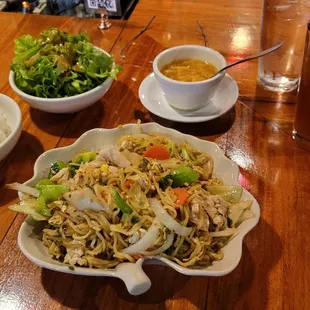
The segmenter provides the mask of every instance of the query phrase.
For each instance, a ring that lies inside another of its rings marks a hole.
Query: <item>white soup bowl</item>
[[[156,56],[153,62],[153,68],[154,74],[161,88],[166,99],[170,105],[178,109],[185,110],[196,110],[205,107],[210,101],[214,95],[217,88],[225,75],[225,71],[224,71],[209,79],[195,82],[184,82],[171,79],[162,74],[160,70],[167,64],[171,63],[173,61],[183,59],[197,59],[205,61],[215,66],[219,70],[226,66],[225,58],[218,52],[210,48],[194,45],[184,45],[167,49]]]

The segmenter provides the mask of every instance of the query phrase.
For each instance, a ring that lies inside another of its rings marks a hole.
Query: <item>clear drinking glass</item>
[[[259,59],[258,80],[263,87],[269,90],[277,92],[289,92],[297,89],[300,74],[304,43],[306,24],[310,17],[310,0],[264,0],[261,30],[261,49],[263,50],[275,45],[285,40],[285,44],[278,50],[266,56]]]
[[[307,28],[306,44],[305,45],[303,62],[302,66],[302,70],[298,95],[296,109],[295,119],[294,123],[293,136],[300,145],[306,149],[310,150],[310,23],[309,21]]]

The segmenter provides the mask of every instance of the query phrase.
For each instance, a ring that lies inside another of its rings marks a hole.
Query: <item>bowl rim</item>
[[[212,53],[219,57],[223,63],[223,67],[224,67],[228,64],[227,63],[223,55],[217,51],[211,48],[203,46],[197,45],[181,45],[170,48],[169,48],[163,51],[156,56],[153,62],[153,70],[155,74],[155,76],[157,76],[167,82],[173,84],[186,86],[197,85],[204,85],[221,78],[226,72],[226,70],[222,71],[221,73],[214,76],[208,79],[200,81],[192,82],[187,82],[175,80],[167,77],[161,73],[159,68],[158,67],[158,63],[159,59],[172,51],[183,49],[188,49],[186,50],[195,49],[202,50],[207,52],[208,53]]]
[[[104,82],[92,89],[86,92],[72,96],[59,98],[47,98],[30,95],[24,92],[17,87],[15,83],[15,73],[11,70],[10,69],[9,78],[9,83],[14,92],[16,92],[19,96],[32,100],[40,101],[42,104],[54,102],[61,102],[65,101],[66,102],[81,98],[82,98],[88,95],[96,92],[100,89],[103,88],[111,81],[112,77],[108,77]],[[97,49],[101,51],[107,55],[107,56],[111,57],[113,56],[104,50],[96,46],[93,46]],[[115,63],[113,60],[112,67],[113,68],[115,67]]]
[[[20,128],[22,121],[22,116],[20,108],[16,101],[11,98],[8,96],[2,93],[0,93],[0,99],[3,98],[9,102],[12,106],[14,110],[14,114],[16,118],[13,126],[12,127],[10,123],[9,125],[11,129],[11,133],[9,135],[4,141],[0,143],[0,149],[6,145],[7,143],[13,139],[20,129]]]

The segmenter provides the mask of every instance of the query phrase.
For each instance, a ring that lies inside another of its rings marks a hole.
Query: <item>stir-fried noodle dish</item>
[[[48,177],[41,180],[33,187],[17,183],[7,185],[7,187],[23,192],[20,203],[10,206],[12,210],[29,214],[37,221],[42,221],[44,226],[41,238],[49,253],[53,258],[69,265],[69,268],[80,266],[96,268],[113,268],[123,262],[136,262],[139,258],[159,256],[166,258],[184,267],[195,268],[205,268],[223,257],[222,248],[237,232],[237,228],[240,223],[255,216],[251,211],[252,201],[240,201],[243,189],[239,186],[227,186],[218,178],[213,177],[214,161],[209,155],[198,150],[185,143],[175,143],[169,138],[156,134],[142,134],[121,136],[115,145],[105,145],[98,151],[83,150],[68,162],[58,161],[52,164]]]

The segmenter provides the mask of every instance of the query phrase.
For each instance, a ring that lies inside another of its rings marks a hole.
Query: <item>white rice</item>
[[[0,144],[8,137],[11,132],[11,129],[7,122],[7,120],[5,116],[0,112]]]

